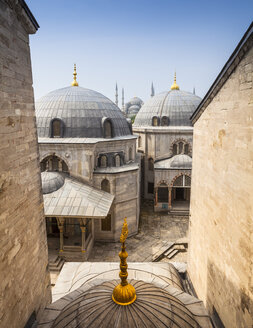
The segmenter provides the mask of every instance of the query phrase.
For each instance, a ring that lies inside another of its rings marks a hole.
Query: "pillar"
[[[172,207],[171,203],[172,205],[172,189],[170,186],[168,189],[169,193],[168,194],[168,208],[170,211]]]
[[[58,226],[60,233],[60,253],[63,252],[64,242],[63,234],[64,226],[64,218],[58,218],[57,221]]]
[[[52,171],[53,170],[52,159],[51,157],[48,161],[49,163],[49,171]]]
[[[82,234],[82,243],[81,250],[83,254],[85,251],[85,235],[86,227],[84,226],[80,226]]]
[[[62,172],[62,160],[58,160],[58,171],[61,172]]]
[[[155,188],[155,207],[157,205],[158,201],[158,190],[159,189]]]

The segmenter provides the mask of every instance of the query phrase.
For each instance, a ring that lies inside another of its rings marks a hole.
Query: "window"
[[[64,160],[54,155],[51,155],[42,160],[41,164],[40,162],[41,172],[48,170],[49,171],[57,171],[69,173],[69,170],[67,165]]]
[[[51,129],[50,136],[52,138],[56,138],[63,137],[63,122],[59,119],[53,119],[50,123],[50,131]]]
[[[184,152],[187,156],[189,152],[189,146],[190,145],[186,144],[184,146]]]
[[[161,126],[168,126],[169,124],[169,118],[167,116],[163,116],[161,120]]]
[[[159,124],[158,116],[157,118],[156,116],[152,118],[152,125],[154,126],[158,126]]]
[[[158,187],[158,202],[168,203],[168,186],[165,184],[163,184]]]
[[[104,137],[107,138],[112,138],[112,123],[108,120],[107,119],[104,123]]]
[[[106,218],[105,219],[101,219],[101,230],[104,231],[111,231],[111,214],[108,214]]]
[[[129,149],[129,161],[132,160],[133,160],[133,150],[131,146]]]
[[[107,167],[107,156],[106,155],[102,155],[100,158],[100,167],[105,168]]]
[[[138,142],[138,147],[141,147],[142,145],[141,135],[140,137],[139,135]]]
[[[152,183],[148,182],[148,192],[149,194],[153,194],[154,192],[154,183]]]
[[[177,144],[173,144],[173,155],[177,155]]]
[[[183,142],[179,142],[178,146],[179,144],[179,154],[183,154],[183,144],[184,146]]]
[[[101,190],[102,190],[106,192],[110,193],[110,182],[106,179],[104,179],[101,183]]]
[[[151,158],[149,158],[148,161],[148,169],[151,171],[155,170],[154,169],[153,159]]]
[[[115,157],[115,166],[118,167],[121,165],[120,158],[121,157],[117,154]]]

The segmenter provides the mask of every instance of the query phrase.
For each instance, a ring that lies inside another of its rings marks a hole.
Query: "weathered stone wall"
[[[194,126],[192,186],[191,195],[190,240],[188,267],[189,274],[199,298],[203,300],[210,313],[217,312],[224,325],[231,328],[252,327],[253,321],[253,200],[253,140],[252,136],[253,120],[253,48],[250,49],[198,120]]]
[[[38,156],[38,150],[35,123],[34,104],[30,56],[29,39],[27,27],[31,24],[17,1],[6,1],[0,0],[0,7],[0,138],[0,269],[1,276],[0,283],[0,327],[23,328],[34,310],[39,317],[46,304],[51,301],[50,280],[47,265],[48,261],[43,204]]]

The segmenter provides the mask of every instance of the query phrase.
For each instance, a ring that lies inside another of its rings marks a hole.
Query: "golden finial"
[[[174,82],[172,86],[171,85],[171,90],[179,90],[179,87],[176,82],[176,73],[175,71],[174,78]]]
[[[120,260],[120,271],[119,276],[121,279],[121,283],[114,288],[112,296],[113,301],[117,304],[122,305],[128,305],[132,303],[136,300],[136,293],[135,289],[132,285],[127,282],[127,275],[128,277],[127,268],[127,262],[126,260],[128,256],[128,254],[125,249],[125,242],[128,235],[128,227],[127,222],[125,217],[120,238],[120,242],[122,243],[121,250],[119,254]]]
[[[74,72],[73,73],[74,79],[71,85],[72,86],[78,86],[78,82],[76,80],[76,74],[77,76],[76,69],[76,64],[74,64]]]

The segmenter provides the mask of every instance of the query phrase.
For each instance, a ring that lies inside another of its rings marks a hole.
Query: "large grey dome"
[[[119,108],[109,99],[98,92],[77,86],[72,86],[52,91],[35,102],[38,137],[50,137],[52,120],[57,119],[61,121],[62,125],[62,133],[61,137],[74,138],[79,137],[102,138],[104,137],[103,126],[103,122],[108,119],[109,119],[112,125],[113,137],[123,136],[131,134],[129,125]]]
[[[199,104],[201,100],[201,98],[189,92],[178,90],[171,90],[158,94],[151,98],[142,106],[135,119],[134,126],[150,126],[154,125],[159,126],[159,125],[176,126],[192,126],[190,119],[191,116]],[[153,121],[154,117],[157,117],[158,124],[154,124]],[[165,124],[161,123],[164,117]]]

